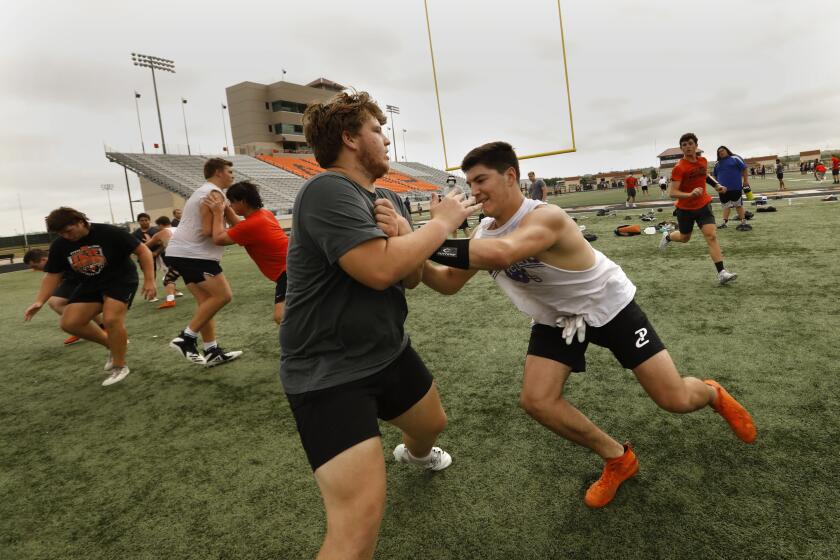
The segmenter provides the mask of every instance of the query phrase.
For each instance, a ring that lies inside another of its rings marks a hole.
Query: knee
[[[522,393],[520,396],[519,405],[527,414],[538,421],[546,416],[546,413],[552,405],[550,399],[537,395]]]
[[[704,236],[707,241],[707,242],[712,243],[717,241],[716,233],[713,231],[709,232],[711,233],[705,233],[704,231]]]
[[[334,546],[340,547],[345,558],[370,558],[375,548],[384,511],[384,499],[358,501],[353,504],[352,515],[342,516],[342,520],[330,519],[328,511],[328,519],[326,541],[333,541]]]
[[[664,410],[673,413],[685,413],[694,410],[691,404],[687,393],[683,391],[678,393],[669,394],[655,399],[657,405]]]
[[[80,327],[80,323],[72,318],[62,314],[59,325],[61,329],[67,332],[72,333],[77,332]]]
[[[103,323],[105,326],[105,330],[114,332],[118,329],[123,327],[124,322],[122,316],[103,316]]]
[[[47,302],[48,306],[55,312],[60,315],[62,314],[64,309],[66,306],[66,300],[59,300],[55,297],[51,297]]]
[[[229,304],[232,300],[232,292],[230,291],[225,291],[220,297],[219,295],[219,300],[222,306]]]

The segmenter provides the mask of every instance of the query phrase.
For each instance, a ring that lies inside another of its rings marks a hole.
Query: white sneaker
[[[395,459],[398,463],[405,463],[419,466],[426,470],[439,471],[444,469],[451,465],[452,459],[449,454],[438,447],[433,447],[427,461],[419,460],[413,456],[404,444],[399,444],[394,450],[393,454]]]
[[[113,360],[111,352],[109,351],[108,357],[103,369],[105,370],[103,371],[109,371],[113,369]]]
[[[637,208],[637,204],[634,203],[632,204],[631,205],[632,208]]]
[[[178,291],[176,291],[174,295],[176,296],[174,297],[182,297],[185,295],[182,292]]]
[[[725,269],[722,269],[718,274],[719,283],[722,285],[727,283],[737,278],[737,273],[731,273]]]
[[[629,208],[629,202],[625,202],[625,207],[628,208]]]
[[[668,237],[669,232],[664,232],[658,246],[660,250],[665,250],[671,242],[669,238]]]
[[[111,370],[111,374],[102,383],[103,386],[108,386],[116,383],[124,379],[130,372],[129,368],[126,365],[121,367],[115,367]]]
[[[154,303],[160,301],[158,297],[155,297],[146,301],[149,303]]]

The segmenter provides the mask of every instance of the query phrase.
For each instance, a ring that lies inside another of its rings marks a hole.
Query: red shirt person
[[[286,267],[289,239],[272,213],[264,208],[257,186],[245,181],[230,186],[226,194],[232,208],[237,215],[244,216],[244,220],[240,220],[227,230],[223,224],[224,204],[220,201],[213,201],[208,198],[203,201],[213,212],[213,240],[216,245],[228,245],[237,244],[245,247],[246,251],[264,275],[270,280],[276,283],[275,294],[274,321],[279,324],[282,319],[287,286]]]
[[[632,204],[633,207],[635,207],[635,201],[637,180],[634,176],[630,175],[625,180],[625,185],[627,197],[626,201],[625,206],[628,207]]]

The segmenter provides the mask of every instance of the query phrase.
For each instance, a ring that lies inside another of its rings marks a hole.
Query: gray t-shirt
[[[299,191],[294,206],[291,241],[287,259],[288,286],[283,320],[280,329],[281,358],[280,375],[285,393],[298,394],[344,384],[377,373],[397,358],[409,342],[404,330],[407,306],[402,285],[398,283],[382,291],[367,287],[347,274],[338,264],[338,259],[351,249],[368,240],[388,237],[375,223],[373,202],[379,198],[389,198],[396,210],[410,221],[404,205],[397,195],[389,190],[377,188],[373,194],[339,173],[327,172],[311,178]]]
[[[545,186],[545,182],[541,179],[537,179],[529,185],[529,198],[536,200],[542,200],[542,190]]]

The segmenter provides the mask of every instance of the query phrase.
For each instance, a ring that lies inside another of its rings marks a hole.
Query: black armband
[[[469,248],[470,238],[464,238],[462,239],[446,239],[442,245],[429,257],[429,260],[448,266],[461,269],[469,269]]]
[[[705,182],[709,185],[715,188],[719,187],[720,183],[715,180],[710,176],[706,176],[706,178]]]

